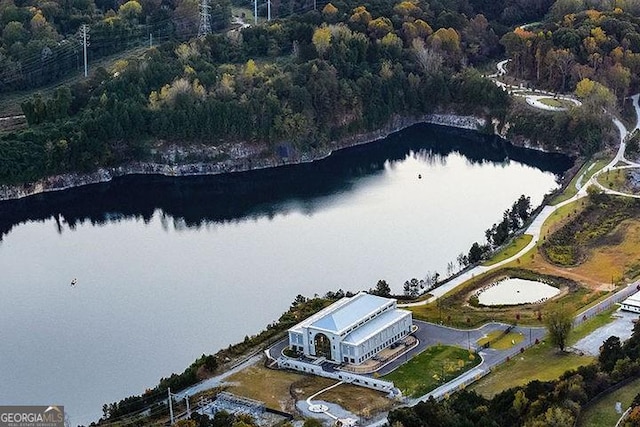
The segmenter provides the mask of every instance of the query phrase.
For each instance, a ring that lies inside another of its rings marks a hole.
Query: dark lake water
[[[375,143],[342,151],[320,162],[223,176],[172,179],[163,177],[129,177],[65,192],[0,203],[0,343],[0,404],[64,404],[72,425],[89,422],[100,417],[102,404],[140,393],[156,384],[160,377],[179,372],[203,353],[212,353],[257,332],[285,311],[297,294],[311,295],[339,289],[356,291],[373,287],[379,279],[386,279],[398,293],[405,280],[436,271],[445,274],[447,263],[485,237],[484,233],[521,194],[530,195],[534,206],[540,203],[544,194],[557,187],[556,176],[572,165],[567,157],[514,148],[498,139],[421,124]]]

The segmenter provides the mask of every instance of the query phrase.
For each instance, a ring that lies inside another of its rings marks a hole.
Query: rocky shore
[[[486,125],[486,120],[472,116],[463,116],[451,114],[430,114],[416,117],[395,117],[384,127],[376,131],[358,134],[332,142],[323,150],[301,153],[285,145],[275,154],[268,152],[266,148],[244,143],[228,143],[215,147],[200,145],[183,146],[175,144],[163,144],[152,150],[155,161],[149,162],[132,162],[112,168],[101,168],[91,173],[69,173],[52,176],[30,183],[19,185],[0,185],[0,201],[19,199],[37,194],[68,189],[85,185],[108,182],[115,177],[138,174],[152,174],[170,176],[211,175],[244,171],[310,162],[325,158],[335,151],[346,148],[368,143],[385,138],[391,134],[419,123],[427,123],[471,130],[477,130]]]

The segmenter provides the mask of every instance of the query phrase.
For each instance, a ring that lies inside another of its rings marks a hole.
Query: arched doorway
[[[331,353],[331,344],[329,339],[325,334],[319,333],[315,335],[314,339],[315,355],[318,357],[324,357],[329,360],[332,360]]]

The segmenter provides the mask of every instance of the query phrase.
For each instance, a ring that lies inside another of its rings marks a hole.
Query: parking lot
[[[633,327],[633,321],[638,320],[640,316],[638,314],[617,310],[613,315],[616,320],[597,329],[586,337],[578,341],[572,348],[577,351],[588,355],[597,356],[599,353],[599,349],[603,342],[611,336],[617,336],[622,341],[626,340],[631,336]]]

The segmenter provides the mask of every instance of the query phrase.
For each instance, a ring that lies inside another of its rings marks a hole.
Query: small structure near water
[[[528,304],[539,304],[544,302],[560,293],[560,289],[541,282],[516,278],[505,278],[505,279],[492,283],[478,290],[476,293],[479,305],[490,306],[513,305]]]

